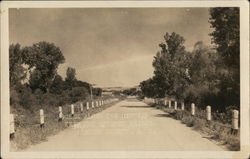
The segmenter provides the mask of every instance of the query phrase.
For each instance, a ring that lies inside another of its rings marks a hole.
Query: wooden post
[[[207,120],[210,121],[211,119],[211,106],[208,105],[206,108],[207,116]]]
[[[195,104],[193,102],[191,105],[191,115],[193,115],[194,117],[195,113]]]
[[[237,134],[238,132],[238,125],[239,111],[237,110],[233,110],[232,113],[232,132],[233,134]]]
[[[185,108],[184,102],[182,102],[181,105],[181,110],[184,110]]]
[[[92,108],[94,108],[94,101],[92,101],[91,104]]]
[[[10,139],[13,139],[15,135],[14,136],[15,132],[15,127],[14,118],[14,114],[10,114]]]
[[[171,100],[169,100],[169,108],[171,108]]]
[[[175,101],[174,109],[177,110],[177,101]]]
[[[63,115],[62,111],[62,107],[60,105],[59,107],[59,117],[58,121],[62,121]]]
[[[43,128],[44,126],[44,113],[43,109],[40,109],[40,127]]]
[[[71,115],[73,118],[74,114],[74,104],[71,104]]]
[[[97,100],[96,103],[96,107],[100,106],[99,105]]]
[[[99,101],[99,106],[101,106],[101,101]]]
[[[80,110],[82,114],[83,112],[83,103],[80,104]]]

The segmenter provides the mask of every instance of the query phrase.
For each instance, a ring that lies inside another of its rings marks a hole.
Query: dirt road
[[[150,150],[155,151],[159,150],[162,151],[197,150],[223,150],[223,149],[207,139],[197,132],[186,126],[178,121],[168,117],[167,118],[165,113],[161,111],[151,107],[144,103],[135,99],[127,99],[85,120],[65,130],[54,136],[49,137],[48,141],[32,146],[24,151],[98,151],[107,150],[111,151],[122,150],[130,150],[145,151]]]

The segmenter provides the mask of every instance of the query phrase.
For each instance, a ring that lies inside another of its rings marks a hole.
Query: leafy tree
[[[68,95],[70,98],[70,102],[73,103],[77,102],[78,101],[86,99],[88,96],[88,90],[86,88],[82,87],[73,87],[75,88],[71,88],[73,89],[69,91]]]
[[[24,50],[23,55],[24,63],[28,65],[28,68],[31,73],[31,77],[29,81],[31,87],[33,91],[38,88],[42,90],[44,92],[48,92],[48,91],[53,80],[57,72],[58,65],[64,62],[65,60],[63,55],[60,49],[52,43],[49,43],[44,41],[42,42],[36,43],[34,44],[30,47],[25,47]]]
[[[67,69],[65,81],[72,82],[76,81],[76,72],[75,68],[68,67]]]
[[[78,80],[76,80],[75,85],[78,87],[85,87],[88,91],[90,88],[90,84],[89,83]]]
[[[51,85],[50,89],[50,93],[55,94],[61,94],[64,89],[64,86],[65,84],[61,76],[60,75],[56,75]]]
[[[239,57],[240,49],[239,45],[240,43],[239,38],[240,40],[239,27],[239,8],[228,8],[222,7],[224,8],[211,8],[210,11],[210,16],[211,14],[210,20],[211,26],[215,29],[211,34],[213,42],[214,43],[215,43],[217,47],[216,48],[222,59],[225,63],[226,66],[231,67],[239,68]]]
[[[66,88],[70,90],[74,87],[76,86],[76,80],[77,82],[76,75],[76,70],[74,68],[68,67],[66,73],[65,84],[66,82]]]
[[[188,56],[187,52],[185,51],[184,42],[184,38],[180,36],[180,35],[173,32],[172,34],[167,33],[164,37],[165,41],[165,43],[161,43],[159,46],[161,47],[161,51],[157,53],[155,57],[154,56],[153,67],[155,68],[154,73],[153,82],[154,80],[158,91],[155,91],[159,93],[157,93],[156,97],[163,97],[167,95],[172,96],[174,96],[178,98],[183,98],[182,94],[183,90],[186,86],[188,83],[188,77],[186,73],[186,69],[187,69],[189,63],[187,62]]]
[[[26,77],[26,70],[23,66],[22,50],[20,44],[16,43],[18,44],[11,44],[9,48],[9,74],[10,86],[13,87],[18,84],[21,84],[21,81],[25,79]]]
[[[93,95],[97,96],[101,96],[102,94],[102,89],[100,88],[93,88]]]
[[[219,55],[220,61],[218,64],[218,69],[220,84],[220,90],[221,100],[226,101],[222,104],[227,105],[235,105],[239,107],[240,103],[240,62],[239,58],[240,54],[240,36],[239,31],[240,33],[239,24],[239,8],[233,7],[235,8],[228,8],[222,7],[224,8],[210,8],[210,14],[211,16],[209,21],[214,30],[211,34],[213,42],[216,46],[216,49]]]
[[[137,89],[135,88],[128,88],[130,89],[125,89],[123,92],[124,94],[129,95],[136,95],[137,91]]]
[[[30,88],[34,91],[37,89],[43,90],[43,92],[46,92],[46,87],[45,82],[42,76],[42,74],[40,70],[35,70],[33,71],[32,71],[30,75],[29,82]]]
[[[149,97],[151,98],[155,97],[156,93],[157,95],[156,82],[151,78],[147,80],[141,82],[139,86],[140,86],[142,92],[145,97]]]
[[[217,71],[216,62],[217,64],[217,53],[212,49],[203,44],[204,43],[200,41],[195,44],[192,53],[191,63],[190,64],[188,73],[190,78],[190,84],[184,91],[184,97],[190,101],[194,102],[202,107],[206,106],[207,104],[214,105],[215,100],[218,92],[219,91],[217,87],[218,83],[216,71]]]

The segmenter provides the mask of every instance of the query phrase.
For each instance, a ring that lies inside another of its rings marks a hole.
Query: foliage
[[[153,80],[155,81],[156,89],[157,87],[158,93],[155,97],[163,97],[167,95],[171,96],[175,96],[178,98],[182,98],[184,97],[180,94],[188,83],[188,77],[186,71],[188,64],[186,59],[188,58],[188,54],[185,50],[184,43],[184,38],[180,36],[180,35],[173,32],[172,34],[167,33],[164,37],[165,41],[165,45],[163,42],[159,46],[161,47],[161,51],[157,53],[155,57],[154,56],[153,67],[155,68]]]
[[[26,110],[35,111],[40,108],[49,106],[51,107],[74,103],[78,101],[88,99],[90,92],[90,84],[77,79],[76,74],[76,70],[70,67],[67,69],[65,81],[61,76],[57,74],[57,69],[59,65],[65,61],[64,57],[59,47],[55,46],[53,43],[45,42],[40,42],[26,47],[21,48],[20,44],[11,44],[9,49],[10,77],[10,103],[12,108],[14,108],[13,111],[18,110],[22,110],[18,108],[21,108]],[[102,92],[102,88],[93,88],[93,96],[101,96]]]
[[[102,89],[100,88],[93,88],[93,95],[96,96],[101,96],[102,94]]]
[[[24,62],[28,67],[28,68],[31,73],[31,78],[29,79],[30,87],[31,87],[33,91],[38,88],[42,90],[44,92],[48,92],[50,86],[56,74],[56,72],[58,65],[64,62],[65,60],[63,55],[59,47],[55,46],[53,43],[49,43],[44,41],[42,42],[36,43],[29,47],[25,47],[23,52],[23,56]]]
[[[71,103],[74,103],[78,101],[85,100],[88,95],[88,90],[86,88],[82,87],[75,87],[71,90],[70,90],[68,94],[70,98]]]
[[[22,50],[20,44],[16,43],[18,44],[11,44],[9,48],[9,69],[10,85],[13,87],[18,84],[21,84],[21,81],[25,79],[26,77],[26,70],[23,66]]]
[[[67,84],[68,89],[72,89],[74,87],[76,80],[76,70],[74,68],[68,67],[67,69],[65,81]]]
[[[218,53],[220,60],[218,63],[218,78],[220,82],[219,85],[220,93],[220,97],[223,102],[219,104],[226,105],[231,105],[239,107],[240,103],[240,59],[239,61],[240,53],[240,36],[239,31],[240,33],[239,24],[239,8],[210,8],[210,16],[211,14],[210,20],[211,26],[215,29],[211,34],[213,42],[216,46],[216,49]]]
[[[204,107],[210,104],[211,105],[216,104],[210,101],[216,101],[216,97],[219,91],[217,87],[218,83],[216,72],[216,67],[217,55],[215,51],[208,47],[203,44],[203,42],[197,42],[194,46],[192,53],[191,52],[192,57],[190,58],[191,62],[189,65],[188,72],[189,80],[189,84],[183,92],[183,97],[184,95],[185,99],[191,102],[194,102],[202,107]]]
[[[50,93],[55,94],[62,94],[62,92],[65,88],[65,84],[62,77],[61,76],[57,74],[53,80],[53,81],[50,87]]]
[[[142,91],[144,96],[152,98],[155,97],[156,93],[157,95],[156,82],[154,82],[152,78],[149,79],[141,82],[140,85],[139,85]]]
[[[155,56],[153,61],[154,73],[153,77],[140,83],[140,85],[143,95],[147,97],[162,98],[167,96],[172,97],[178,100],[184,100],[186,104],[194,103],[199,107],[204,107],[208,105],[213,105],[213,111],[225,112],[227,108],[235,108],[239,109],[240,101],[240,91],[239,48],[239,8],[211,8],[210,11],[211,16],[209,21],[214,30],[211,34],[213,43],[215,44],[215,49],[214,49],[203,44],[203,42],[199,41],[194,45],[193,51],[189,52],[185,50],[184,44],[185,40],[182,36],[173,32],[172,34],[167,33],[164,37],[165,42],[159,44],[160,50]]]

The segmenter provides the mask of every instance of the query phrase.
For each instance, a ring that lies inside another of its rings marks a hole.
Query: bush
[[[35,95],[33,94],[32,93],[31,89],[27,87],[23,86],[25,87],[21,87],[23,88],[19,90],[19,95],[18,93],[19,100],[19,104],[26,109],[31,109],[35,107],[35,106],[39,104]]]
[[[19,105],[19,103],[20,101],[18,92],[12,87],[11,89],[10,87],[10,105],[14,106]]]
[[[88,90],[84,87],[75,87],[70,91],[69,92],[70,101],[73,103],[74,103],[78,101],[86,99],[86,98],[88,94]]]

